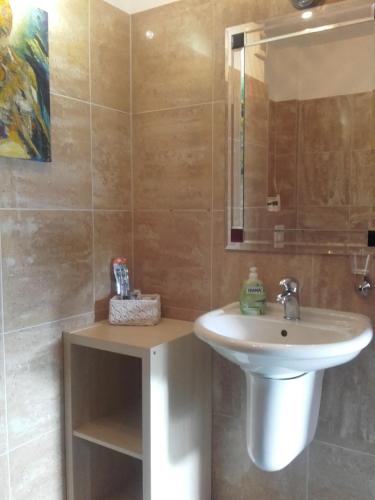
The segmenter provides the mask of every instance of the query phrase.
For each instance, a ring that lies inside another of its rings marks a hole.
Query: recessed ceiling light
[[[149,30],[145,33],[146,38],[150,40],[154,38],[155,35],[153,31]]]

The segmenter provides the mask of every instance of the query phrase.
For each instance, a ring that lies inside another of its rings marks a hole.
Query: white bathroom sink
[[[284,320],[283,306],[276,304],[268,304],[266,316],[246,316],[241,314],[238,302],[202,315],[196,320],[194,328],[196,335],[225,357],[237,364],[245,371],[247,388],[246,424],[247,446],[250,457],[258,467],[266,471],[275,471],[284,468],[312,442],[317,427],[324,370],[351,360],[372,340],[372,330],[370,321],[366,316],[323,309],[300,307],[300,320]]]
[[[361,350],[369,344],[372,338],[372,328],[369,319],[363,315],[306,307],[301,307],[301,320],[283,320],[283,309],[281,305],[268,303],[266,316],[246,316],[241,314],[238,303],[234,303],[203,315],[195,321],[195,332],[199,338],[207,343],[225,357],[238,364],[245,370],[272,378],[290,378],[308,372],[321,370],[347,362],[357,356]]]

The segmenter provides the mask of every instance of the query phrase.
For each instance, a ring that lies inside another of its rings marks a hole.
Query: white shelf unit
[[[209,500],[211,495],[211,358],[210,349],[193,335],[191,322],[163,319],[159,325],[152,327],[126,327],[112,326],[105,322],[98,323],[87,329],[64,334],[67,484],[68,500],[179,500]]]

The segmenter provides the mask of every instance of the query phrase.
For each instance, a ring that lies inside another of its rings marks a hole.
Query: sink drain
[[[287,330],[282,329],[284,330],[281,331],[281,335],[284,337],[286,337],[288,334]]]

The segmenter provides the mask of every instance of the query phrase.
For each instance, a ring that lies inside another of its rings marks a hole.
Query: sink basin
[[[268,303],[266,316],[246,316],[241,314],[238,302],[202,315],[195,321],[194,330],[197,336],[226,358],[240,366],[245,372],[247,388],[246,424],[248,453],[257,466],[266,471],[275,471],[284,468],[310,444],[315,435],[318,419],[324,370],[347,362],[356,357],[372,340],[372,327],[369,319],[363,315],[306,307],[300,309],[302,319],[292,321],[283,319],[283,305]]]
[[[371,323],[367,317],[362,315],[308,307],[301,307],[301,320],[292,321],[283,319],[283,306],[276,304],[268,304],[266,316],[246,316],[241,314],[238,303],[234,303],[208,313],[198,318],[195,324],[195,334],[225,357],[238,364],[244,369],[273,378],[286,378],[295,377],[307,372],[320,370],[339,365],[351,360],[371,341],[372,335]]]

